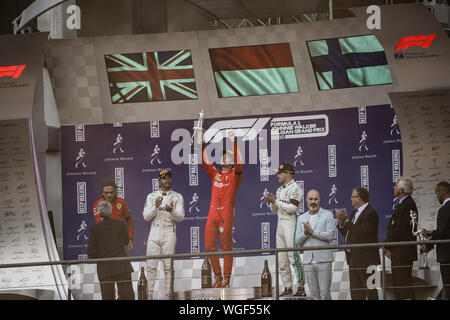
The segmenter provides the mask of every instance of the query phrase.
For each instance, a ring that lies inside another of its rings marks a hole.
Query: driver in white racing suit
[[[158,179],[160,186],[160,190],[151,193],[147,196],[143,212],[143,217],[147,222],[153,219],[147,243],[147,250],[146,255],[167,255],[174,254],[176,242],[176,222],[182,221],[185,215],[184,208],[184,200],[182,195],[172,190],[172,173],[166,170],[161,170],[158,175]],[[149,299],[153,299],[154,286],[156,278],[159,260],[155,259],[147,260],[147,271],[149,280],[148,285],[148,295]],[[169,294],[171,280],[170,267],[170,259],[162,259],[163,263],[165,276],[165,286],[166,298]]]
[[[276,195],[270,194],[265,196],[266,200],[270,203],[270,208],[272,212],[277,214],[278,220],[276,235],[276,248],[289,248],[294,247],[294,232],[297,218],[296,213],[301,200],[302,200],[302,194],[299,186],[294,180],[295,171],[292,165],[287,163],[282,163],[277,171],[278,182],[282,185],[277,190]],[[303,272],[299,260],[296,265],[293,252],[279,252],[279,268],[284,287],[284,291],[279,295],[282,296],[293,294],[292,283],[292,277],[291,264],[297,272],[298,286],[296,296],[305,296],[303,285]]]

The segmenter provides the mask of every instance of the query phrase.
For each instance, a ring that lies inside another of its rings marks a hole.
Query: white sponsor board
[[[361,186],[369,190],[369,166],[367,165],[362,165],[360,168],[361,182]]]
[[[87,213],[86,194],[86,182],[77,182],[77,213],[79,214],[83,214]]]
[[[85,140],[85,128],[83,124],[77,124],[79,125],[75,125],[75,141],[78,142],[84,142]]]
[[[394,150],[392,150],[392,172],[393,182],[395,182],[398,178],[400,175],[401,170],[400,165],[400,150],[396,149]]]
[[[285,117],[273,118],[270,122],[271,132],[271,136],[276,139],[291,139],[306,138],[327,136],[329,132],[329,120],[327,115],[323,114],[319,115],[303,116]]]
[[[269,167],[268,150],[266,149],[261,149],[259,150],[260,166],[260,181],[269,181],[270,172],[269,171]]]
[[[337,173],[336,154],[336,145],[328,145],[328,165],[329,177],[337,177]]]
[[[159,183],[157,178],[153,178],[152,181],[152,192],[158,191],[159,189]]]
[[[358,106],[358,111],[359,115],[358,120],[359,118],[359,124],[367,124],[367,114],[366,107],[364,106],[360,106],[359,108]]]
[[[200,253],[200,246],[199,227],[197,226],[191,226],[190,229],[190,237],[191,249],[191,253]]]
[[[199,182],[198,177],[198,155],[196,154],[189,154],[189,185],[192,186],[198,186]]]
[[[261,225],[261,249],[270,249],[270,222],[262,222]]]
[[[117,186],[117,196],[124,199],[125,197],[125,187],[124,168],[122,167],[118,168],[115,168],[115,182]]]
[[[151,138],[159,138],[160,136],[160,134],[159,121],[151,121],[150,124],[150,132]]]

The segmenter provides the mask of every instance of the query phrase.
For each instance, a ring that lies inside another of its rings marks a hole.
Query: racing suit
[[[129,240],[133,241],[134,233],[134,229],[133,222],[131,218],[129,209],[124,199],[119,197],[115,197],[111,203],[112,207],[112,219],[123,222],[125,219]],[[97,209],[98,204],[102,201],[107,201],[102,197],[96,201],[93,207],[94,217],[97,224],[102,220],[98,214]]]
[[[243,166],[239,151],[237,144],[237,139],[235,139],[233,146],[234,169],[227,172],[216,169],[212,164],[205,149],[205,144],[203,144],[202,159],[202,163],[212,182],[212,188],[210,206],[205,231],[205,251],[212,252],[216,251],[217,239],[220,236],[221,247],[223,251],[232,251],[232,230],[234,222],[234,210],[236,194],[242,179]],[[233,261],[233,255],[224,255],[224,278],[228,280],[231,276]],[[222,276],[221,268],[218,256],[210,256],[209,259],[214,273],[216,277]]]
[[[294,247],[294,231],[296,224],[296,213],[301,197],[300,189],[297,183],[293,179],[287,184],[279,187],[276,193],[277,200],[269,205],[272,212],[277,214],[278,218],[278,221],[276,233],[276,248],[289,248]],[[291,265],[295,268],[295,262],[293,252],[279,252],[279,270],[285,288],[292,288],[292,280]],[[299,285],[303,285],[301,282]]]
[[[143,212],[144,221],[149,221],[153,219],[147,242],[147,250],[146,255],[167,255],[174,254],[176,242],[176,227],[175,223],[183,220],[185,215],[184,208],[184,200],[182,195],[172,190],[165,192],[159,190],[151,193],[147,196]],[[147,260],[147,270],[149,278],[148,285],[148,296],[152,300],[159,260],[155,259]],[[165,285],[166,295],[169,294],[171,277],[170,270],[170,259],[163,259],[163,264],[165,276]],[[160,207],[156,207],[155,203],[159,197],[163,197]],[[170,213],[164,209],[167,204],[171,205],[173,209]]]

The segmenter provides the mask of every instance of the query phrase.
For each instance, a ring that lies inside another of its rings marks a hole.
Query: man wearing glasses
[[[341,210],[336,210],[336,215],[338,222],[338,229],[345,238],[345,244],[357,244],[378,243],[378,232],[379,218],[377,212],[369,203],[369,193],[367,189],[363,187],[357,187],[352,190],[351,201],[354,209],[350,214],[349,219],[347,213]],[[367,273],[367,268],[372,265],[380,265],[380,259],[379,251],[377,247],[356,248],[346,249],[346,258],[349,266],[350,286],[352,300],[378,300],[378,294],[376,289],[369,289],[367,286],[367,279],[371,275]]]

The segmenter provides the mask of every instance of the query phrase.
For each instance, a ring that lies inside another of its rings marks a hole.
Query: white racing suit
[[[172,190],[165,192],[159,190],[151,193],[147,196],[143,212],[143,217],[147,222],[153,219],[147,243],[147,250],[146,255],[167,255],[174,254],[176,242],[176,227],[175,223],[183,220],[185,215],[184,208],[184,200],[182,195]],[[151,300],[153,298],[153,294],[159,260],[155,259],[147,260],[148,286],[148,295]],[[163,259],[163,263],[165,275],[165,287],[166,295],[169,295],[171,277],[170,272],[170,259]],[[158,209],[155,205],[155,202],[160,197],[164,197]],[[167,204],[172,205],[173,209],[170,213],[164,209]]]
[[[276,248],[290,248],[294,247],[294,231],[296,223],[296,212],[302,196],[300,188],[294,180],[291,180],[287,185],[281,186],[278,189],[276,193],[277,200],[269,205],[272,212],[277,214],[278,218],[278,221],[276,233]],[[279,271],[285,288],[292,288],[292,279],[291,264],[295,268],[295,264],[293,252],[279,252]]]

